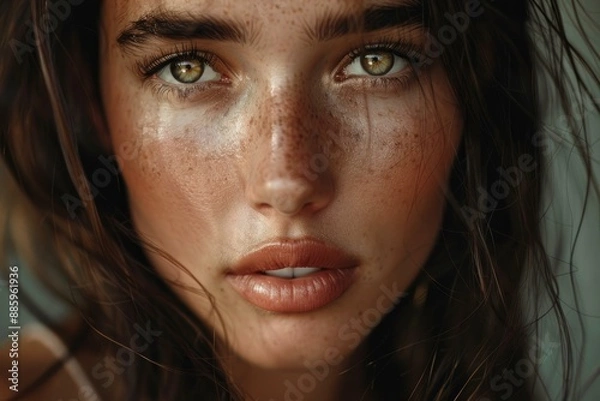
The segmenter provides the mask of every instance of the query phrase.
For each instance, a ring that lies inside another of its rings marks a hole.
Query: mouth
[[[300,240],[283,239],[268,243],[240,259],[227,274],[227,278],[235,290],[248,302],[262,309],[273,312],[286,313],[308,312],[324,307],[337,299],[350,287],[354,280],[354,272],[358,263],[356,259],[335,246],[312,238],[307,237]]]

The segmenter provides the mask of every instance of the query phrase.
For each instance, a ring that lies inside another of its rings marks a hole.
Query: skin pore
[[[444,194],[463,126],[460,113],[440,63],[415,71],[405,57],[407,45],[418,48],[426,40],[425,29],[414,23],[398,26],[368,21],[369,30],[360,34],[349,24],[328,36],[325,22],[345,17],[362,19],[365,11],[383,5],[403,6],[407,2],[379,3],[374,1],[334,0],[214,1],[108,0],[103,3],[101,22],[101,89],[111,151],[119,157],[135,227],[143,236],[178,260],[210,292],[223,318],[223,327],[206,296],[198,295],[194,279],[154,252],[147,256],[184,302],[214,329],[222,341],[226,332],[228,347],[222,347],[223,359],[236,384],[256,400],[284,399],[286,379],[293,383],[307,371],[306,363],[325,359],[328,350],[337,349],[339,363],[329,365],[329,374],[305,399],[350,399],[361,395],[360,368],[340,376],[362,355],[356,333],[363,340],[369,330],[355,325],[367,310],[376,308],[386,288],[400,295],[420,272],[437,238],[446,201]],[[306,313],[272,313],[254,306],[241,297],[225,278],[232,265],[260,244],[279,238],[298,238],[312,236],[336,245],[359,260],[352,286],[339,298],[322,308]],[[166,24],[164,19],[179,19],[178,24]]]

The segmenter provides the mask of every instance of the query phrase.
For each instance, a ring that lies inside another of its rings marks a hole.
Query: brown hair
[[[547,137],[538,103],[541,90],[537,78],[545,73],[569,122],[572,142],[584,162],[589,181],[585,196],[599,189],[592,174],[587,137],[579,130],[569,98],[592,102],[594,111],[600,108],[581,75],[591,74],[594,86],[600,83],[590,64],[568,41],[556,0],[520,0],[496,1],[424,0],[423,12],[433,39],[438,39],[437,52],[423,54],[413,62],[415,68],[437,57],[443,63],[465,119],[463,141],[453,168],[446,215],[436,248],[410,291],[415,295],[404,299],[368,337],[370,350],[366,364],[379,399],[447,400],[452,399],[486,400],[498,398],[489,381],[527,356],[528,336],[534,333],[539,313],[532,320],[525,317],[521,294],[523,283],[532,291],[535,311],[539,300],[548,299],[561,329],[565,370],[563,401],[574,397],[572,346],[558,295],[558,286],[541,239],[541,196],[546,163],[544,151]],[[125,373],[126,399],[180,400],[184,399],[231,400],[243,398],[219,364],[211,329],[183,304],[148,262],[142,249],[150,248],[169,259],[169,255],[143,241],[131,226],[127,202],[127,190],[117,174],[102,189],[94,185],[94,172],[103,167],[104,153],[98,134],[104,122],[98,87],[98,1],[63,1],[50,5],[46,0],[4,2],[0,7],[0,27],[3,44],[0,56],[0,147],[4,164],[12,178],[2,177],[9,189],[3,192],[0,222],[4,228],[2,263],[6,267],[12,248],[51,283],[65,277],[70,285],[70,293],[62,296],[77,307],[86,321],[82,331],[92,329],[106,337],[107,352],[128,345],[136,323],[143,326],[150,321],[162,331],[161,341],[151,344]],[[480,5],[482,12],[469,20],[469,27],[446,45],[437,36],[449,25],[458,31],[455,18]],[[544,57],[534,47],[530,25],[542,31],[548,54]],[[514,400],[533,400],[531,385],[522,385],[512,395]],[[507,181],[507,174],[513,174],[507,194],[493,197],[495,183]],[[576,72],[573,84],[562,76],[565,63]],[[63,15],[51,8],[63,3]]]

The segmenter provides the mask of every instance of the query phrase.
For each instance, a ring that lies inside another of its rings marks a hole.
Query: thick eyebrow
[[[365,10],[362,15],[327,15],[323,18],[313,27],[307,26],[306,31],[309,39],[315,41],[328,41],[351,33],[368,32],[389,28],[397,28],[410,25],[424,25],[427,20],[426,9],[420,1],[412,1],[405,4],[399,5],[390,5],[374,6]]]
[[[117,42],[123,48],[139,47],[151,39],[171,39],[175,40],[188,39],[202,39],[218,41],[230,41],[242,43],[247,42],[249,38],[253,37],[253,33],[245,25],[238,21],[221,19],[209,16],[194,16],[161,10],[152,12],[133,22],[117,36]]]
[[[244,44],[256,38],[256,32],[248,25],[232,19],[224,19],[208,16],[196,16],[161,10],[150,13],[131,23],[118,35],[117,41],[121,48],[128,49],[141,46],[151,39],[169,39],[174,40],[189,39],[200,39],[218,41],[230,41]],[[305,34],[310,41],[328,41],[351,33],[366,32],[409,25],[423,25],[426,18],[426,11],[421,2],[413,0],[401,5],[388,5],[374,6],[367,9],[360,14],[352,14],[326,15],[313,26],[305,25]]]

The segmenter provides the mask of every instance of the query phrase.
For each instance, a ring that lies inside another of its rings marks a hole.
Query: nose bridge
[[[317,116],[313,109],[308,91],[296,80],[270,88],[256,108],[256,116],[260,121],[250,134],[255,145],[248,168],[250,176],[247,182],[247,195],[254,207],[262,210],[275,209],[284,214],[295,214],[308,205],[313,211],[325,205],[330,193],[327,183],[328,176],[324,170],[315,171],[313,159],[320,157],[318,137],[316,130]]]
[[[269,132],[273,162],[283,161],[285,166],[300,168],[302,164],[307,162],[307,158],[312,150],[316,150],[316,145],[312,131],[310,120],[310,108],[307,99],[301,95],[287,89],[275,92],[269,105],[270,111]]]
[[[269,160],[274,164],[278,165],[277,172],[288,174],[302,170],[303,165],[309,162],[310,154],[317,152],[317,145],[311,122],[310,102],[307,96],[291,85],[273,90],[260,114],[266,117],[266,133],[269,137],[270,151]]]

